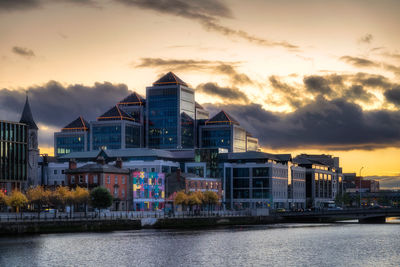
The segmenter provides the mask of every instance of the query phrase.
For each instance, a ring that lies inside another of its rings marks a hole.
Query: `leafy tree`
[[[24,194],[19,191],[14,190],[12,193],[8,198],[7,196],[7,202],[6,200],[7,205],[12,207],[15,208],[17,213],[19,212],[20,208],[21,208],[27,205],[28,201],[28,200]]]
[[[47,190],[46,190],[41,186],[35,186],[37,187],[32,187],[27,190],[26,195],[27,198],[29,202],[30,203],[37,206],[38,208],[39,215],[44,205],[46,205],[50,204],[50,199],[51,191]]]
[[[200,205],[202,204],[202,194],[200,194],[196,192],[191,194],[188,197],[187,201],[190,207],[193,208],[193,206]]]
[[[79,205],[84,204],[85,206],[85,213],[86,211],[86,205],[88,204],[90,197],[90,195],[87,189],[77,186],[74,192],[73,191],[74,197],[74,202]]]
[[[93,189],[90,194],[90,202],[93,207],[99,209],[103,209],[107,208],[111,206],[113,201],[113,198],[109,191],[104,187],[103,187],[100,186]]]
[[[177,193],[174,200],[174,204],[177,205],[187,205],[187,201],[188,197],[185,193],[184,191],[181,191]]]
[[[7,196],[2,192],[4,191],[0,191],[0,207],[4,205],[6,205],[6,198]]]
[[[209,211],[212,207],[218,203],[219,199],[218,195],[215,192],[211,191],[205,191],[203,194],[203,203],[208,206]]]

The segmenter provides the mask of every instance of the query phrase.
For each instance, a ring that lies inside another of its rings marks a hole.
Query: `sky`
[[[172,71],[196,90],[196,100],[214,114],[222,109],[231,114],[254,136],[258,138],[263,151],[274,153],[322,153],[338,156],[344,172],[358,172],[364,167],[361,175],[380,180],[382,188],[400,188],[400,37],[399,0],[282,0],[278,1],[266,0],[71,0],[0,0],[0,120],[18,120],[22,111],[26,92],[28,92],[33,114],[40,129],[39,142],[42,153],[53,154],[53,133],[81,115],[88,120],[93,120],[133,91],[145,95],[145,89],[166,72]]]

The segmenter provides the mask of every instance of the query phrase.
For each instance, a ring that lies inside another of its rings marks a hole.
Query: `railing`
[[[69,221],[89,221],[112,220],[136,220],[144,218],[190,218],[213,217],[237,217],[250,216],[250,211],[178,211],[170,213],[165,213],[162,211],[153,212],[155,211],[114,211],[112,212],[86,212],[88,213],[80,212],[68,213],[64,212],[50,213],[41,212],[40,214],[31,212],[15,213],[0,213],[0,223],[7,222],[24,222]]]

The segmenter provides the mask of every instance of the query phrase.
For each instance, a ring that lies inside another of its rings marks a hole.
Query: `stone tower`
[[[30,106],[28,99],[28,95],[27,94],[25,104],[20,121],[20,123],[28,124],[28,132],[27,136],[28,140],[28,151],[27,182],[26,186],[35,185],[41,184],[38,178],[38,162],[39,158],[38,139],[38,128],[33,118]]]

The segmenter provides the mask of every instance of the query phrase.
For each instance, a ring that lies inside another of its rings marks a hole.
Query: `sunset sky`
[[[231,114],[259,140],[264,151],[275,153],[323,153],[339,156],[345,172],[358,172],[363,167],[362,175],[380,179],[382,187],[400,188],[400,21],[399,17],[400,1],[379,0],[278,0],[225,1],[207,0],[0,0],[0,120],[18,120],[28,91],[33,113],[40,129],[40,146],[43,153],[53,153],[53,133],[82,114],[87,120],[93,120],[132,91],[145,95],[145,88],[165,72],[172,71],[196,90],[196,100],[203,105],[213,114],[222,109]]]

